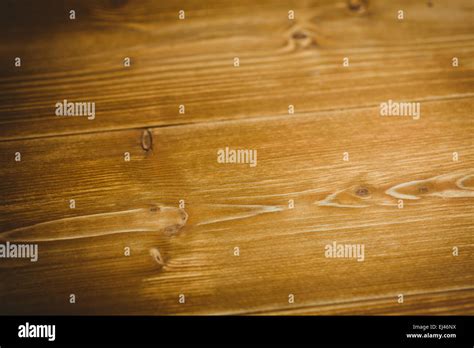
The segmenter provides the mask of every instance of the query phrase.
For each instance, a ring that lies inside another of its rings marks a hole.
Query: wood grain
[[[125,1],[43,2],[26,1],[24,6],[2,4],[0,22],[9,29],[0,49],[1,97],[0,140],[106,130],[182,124],[287,114],[288,104],[294,105],[298,113],[377,105],[390,98],[421,101],[442,98],[472,95],[473,67],[472,57],[474,53],[472,16],[473,6],[470,0],[451,3],[437,2],[432,8],[422,1],[371,1],[367,11],[352,11],[345,1],[243,1],[236,4],[229,1],[213,2],[207,5],[199,1],[159,3],[144,0],[140,5]],[[58,119],[54,114],[54,104],[64,99],[96,101],[98,116],[94,121]],[[69,8],[77,8],[78,18],[71,22],[67,16]],[[400,7],[405,10],[407,18],[402,23],[395,18]],[[176,15],[181,7],[187,10],[186,20],[180,21]],[[454,55],[462,62],[457,69],[452,69],[451,60]],[[22,69],[14,68],[13,58],[22,57]],[[350,57],[351,69],[342,67],[342,57]],[[124,56],[133,59],[131,68],[123,68]],[[297,15],[294,21],[288,21],[288,9],[293,9]],[[233,67],[233,57],[239,57],[242,65],[237,69]],[[179,105],[186,105],[186,115],[179,114]]]
[[[0,102],[0,241],[15,240],[39,242],[39,261],[0,259],[0,314],[247,314],[251,315],[378,314],[474,314],[473,233],[474,165],[473,130],[474,66],[473,4],[469,1],[435,2],[431,8],[423,2],[370,1],[368,6],[351,9],[345,1],[266,2],[142,2],[46,2],[2,3],[0,26],[9,31],[0,45]],[[54,103],[64,99],[96,101],[96,120],[54,117]],[[379,104],[389,99],[421,102],[421,117],[380,117]],[[365,244],[365,261],[325,258],[325,245],[333,243]],[[217,163],[217,150],[227,147],[258,150],[258,165]],[[70,6],[77,8],[78,18],[73,24],[65,17]],[[404,8],[407,18],[402,23],[395,18],[398,8]],[[124,56],[132,57],[132,67],[126,69],[121,65]],[[29,15],[16,23],[5,13]],[[14,56],[22,56],[22,69],[12,67]],[[295,9],[297,20],[288,22],[287,10]],[[176,12],[186,8],[186,20],[178,21]],[[342,58],[350,56],[350,68],[342,67]],[[233,57],[241,57],[241,67],[233,67]],[[459,57],[460,67],[450,65],[453,56]],[[68,302],[71,292],[78,296],[75,305]],[[179,104],[186,104],[186,114],[178,114]],[[185,305],[178,302],[179,293],[187,296]],[[288,104],[295,105],[296,113],[288,115]],[[21,152],[22,162],[14,162],[15,152]],[[296,303],[288,304],[288,294],[294,294]],[[69,209],[69,199],[76,200],[76,209]],[[124,256],[124,247],[131,247],[131,256]],[[397,303],[398,294],[404,294],[404,304]],[[124,161],[124,152],[130,152],[131,162]],[[342,153],[349,152],[350,160],[344,162]],[[240,256],[234,256],[234,247],[240,247]],[[453,247],[459,247],[459,256],[453,256]]]

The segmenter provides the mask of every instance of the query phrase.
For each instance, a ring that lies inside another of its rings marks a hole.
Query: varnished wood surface
[[[473,237],[474,164],[473,133],[474,42],[472,1],[447,2],[373,1],[352,10],[345,1],[140,2],[6,2],[1,5],[0,29],[6,34],[0,45],[0,240],[39,242],[39,261],[0,259],[0,314],[305,314],[474,314]],[[96,101],[96,120],[56,117],[54,104],[62,99]],[[224,147],[258,149],[258,166],[218,164],[216,151]],[[389,100],[421,102],[421,118],[379,116],[379,103]],[[333,242],[365,245],[365,261],[325,258],[324,246]],[[68,20],[68,9],[76,8],[76,21]],[[123,57],[132,57],[132,67],[123,68]],[[22,68],[14,68],[13,59],[22,56]],[[398,21],[397,10],[404,9],[406,19]],[[186,10],[186,20],[178,20],[178,10]],[[350,67],[342,67],[343,57],[350,57]],[[75,304],[68,303],[71,292],[78,296]],[[296,20],[288,20],[289,9],[295,10]],[[233,67],[233,57],[240,57],[240,68]],[[459,57],[459,67],[451,66],[452,57]],[[178,114],[179,104],[186,105],[186,114]],[[288,115],[288,104],[295,105],[295,114]],[[22,162],[14,162],[15,152],[21,152]],[[397,206],[399,197],[405,197],[403,210]],[[69,199],[76,199],[76,209],[69,209]],[[288,304],[288,294],[294,294],[296,303]],[[131,162],[124,162],[124,152],[131,153]],[[177,302],[180,294],[186,295],[186,304]],[[124,256],[124,247],[131,247],[131,256]],[[459,256],[452,256],[452,247],[459,247]],[[397,303],[398,294],[404,294],[404,304]],[[343,152],[350,153],[350,161],[343,161]],[[240,256],[234,256],[234,247],[240,247]]]

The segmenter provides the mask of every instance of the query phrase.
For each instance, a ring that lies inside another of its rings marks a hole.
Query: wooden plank
[[[248,118],[263,118],[274,115],[287,115],[290,103],[300,113],[373,106],[391,98],[407,101],[424,101],[442,98],[471,96],[473,81],[473,6],[470,0],[436,2],[431,7],[422,1],[370,1],[367,6],[350,6],[344,1],[221,1],[205,2],[107,1],[101,2],[67,1],[63,3],[48,1],[1,2],[0,7],[0,30],[5,34],[0,45],[0,140],[26,138],[134,128],[195,123]],[[55,104],[65,100],[96,102],[96,118],[58,118],[55,114]],[[124,56],[133,59],[131,68],[122,67]],[[398,9],[404,9],[406,17],[402,22],[396,18]],[[68,10],[76,8],[77,18],[69,21]],[[23,58],[21,68],[13,66],[15,56]],[[178,20],[179,9],[186,10],[186,20]],[[459,57],[459,67],[454,68],[451,63],[452,57]],[[233,67],[233,57],[240,57],[240,68]],[[350,58],[350,67],[342,67],[343,57]],[[297,14],[294,20],[287,19],[290,8]],[[179,114],[179,105],[186,105],[186,114]]]
[[[473,314],[472,204],[474,183],[472,133],[472,96],[422,102],[420,120],[407,117],[381,117],[377,106],[300,114],[293,117],[275,115],[245,120],[234,120],[165,127],[0,142],[0,189],[1,195],[0,228],[2,239],[50,239],[39,243],[40,255],[38,262],[23,260],[1,260],[0,271],[7,282],[0,282],[1,313],[134,314],[355,314]],[[181,227],[166,232],[166,227],[178,225],[176,218],[166,215],[155,231],[133,231],[140,220],[134,212],[151,206],[167,208],[177,213],[184,211],[187,217]],[[217,150],[227,147],[258,150],[257,165],[217,163]],[[365,260],[326,258],[324,248],[334,242],[341,244],[364,244]],[[76,223],[87,223],[88,229],[123,230],[119,233],[50,241],[55,234],[73,236],[82,230]],[[77,304],[68,304],[68,295],[77,294]],[[111,213],[119,214],[119,220],[102,220]],[[405,304],[397,304],[398,294],[405,294]],[[21,152],[22,162],[14,162],[15,152]],[[69,209],[69,199],[76,199],[76,209]],[[185,305],[178,302],[179,294],[187,296]],[[289,293],[295,295],[295,304],[288,304]],[[131,162],[124,161],[124,152],[131,153]],[[130,221],[122,215],[128,211],[134,216]],[[124,249],[131,247],[131,256],[124,256]],[[343,161],[343,152],[349,152],[349,161]],[[240,247],[240,256],[234,256],[234,247]],[[453,256],[453,247],[459,247],[459,256]],[[295,207],[289,210],[289,199],[294,199]],[[453,161],[453,152],[458,152],[459,160]],[[179,200],[184,200],[184,209],[179,209]],[[404,209],[397,207],[402,196]]]
[[[388,298],[372,299],[366,302],[362,306],[360,298],[349,302],[321,304],[315,307],[307,306],[303,306],[280,311],[267,313],[263,312],[251,314],[299,315],[395,315],[443,315],[447,314],[452,315],[465,315],[467,312],[472,313],[473,309],[473,293],[471,289],[465,290],[457,290],[435,293],[412,294],[406,297],[403,306],[393,301],[393,296],[389,296]]]

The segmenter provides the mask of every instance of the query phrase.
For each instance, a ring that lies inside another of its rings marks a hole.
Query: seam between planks
[[[341,107],[324,109],[315,111],[302,112],[291,115],[285,114],[269,116],[254,117],[231,119],[223,119],[210,121],[196,122],[186,122],[173,124],[155,125],[148,125],[128,127],[121,128],[103,129],[94,130],[90,131],[52,134],[47,134],[36,136],[22,136],[0,139],[0,143],[29,140],[33,140],[58,137],[63,137],[81,135],[87,135],[114,132],[128,131],[133,130],[153,129],[179,127],[194,126],[201,126],[210,125],[260,121],[268,120],[272,121],[286,118],[299,119],[312,115],[318,115],[324,113],[342,111],[361,110],[373,108],[379,106],[379,104],[370,104],[366,105],[342,108]],[[474,97],[474,93],[466,93],[452,96],[434,97],[427,97],[414,100],[407,100],[407,102],[417,102],[421,101],[430,103],[431,102],[464,99],[469,99]]]

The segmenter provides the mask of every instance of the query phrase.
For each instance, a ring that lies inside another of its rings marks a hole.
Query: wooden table
[[[201,1],[30,1],[2,1],[0,7],[0,242],[38,243],[39,260],[0,258],[0,314],[298,314],[474,314],[473,234],[474,162],[473,134],[474,68],[474,3],[470,0],[434,1]],[[257,165],[218,163],[217,152],[224,148],[257,150]],[[56,103],[69,102],[95,102],[95,118],[56,116]],[[364,246],[364,260],[326,257],[325,250],[332,243]],[[420,103],[420,116],[381,116],[381,104],[391,102]]]

